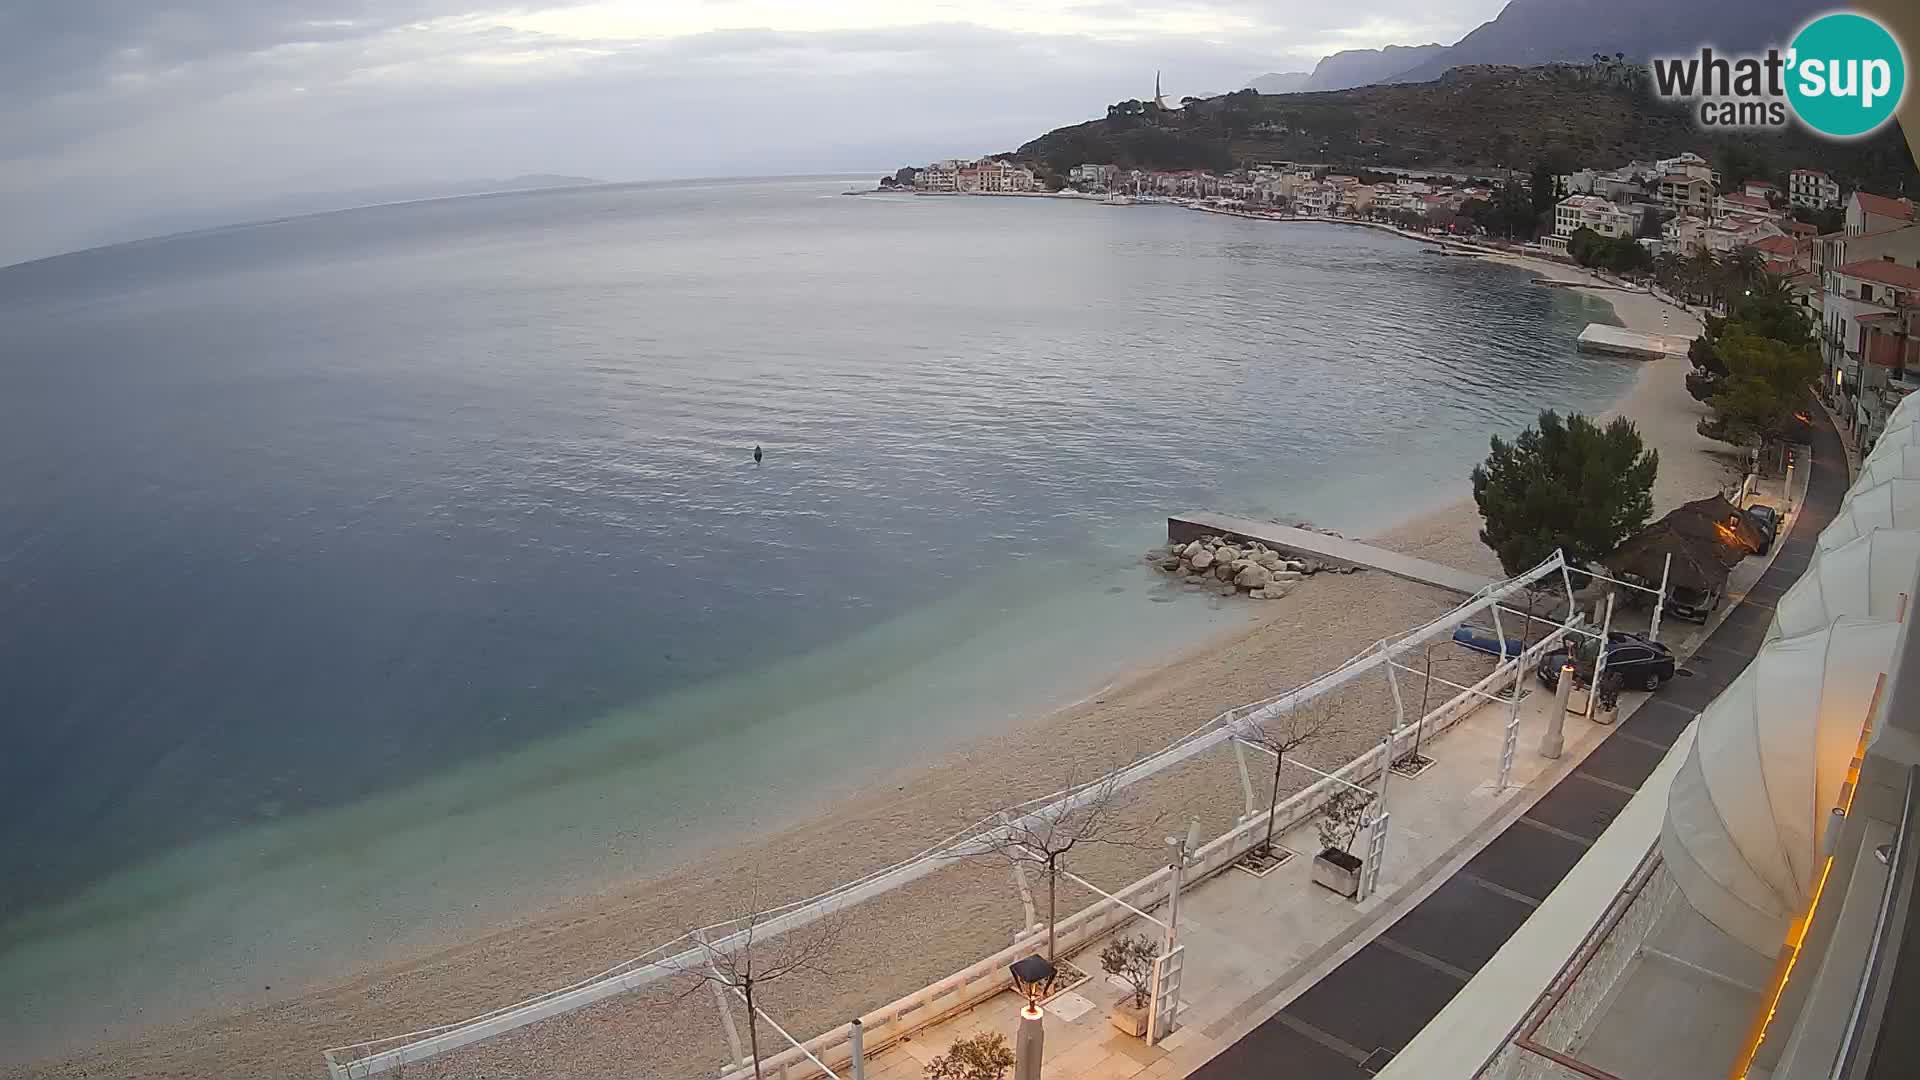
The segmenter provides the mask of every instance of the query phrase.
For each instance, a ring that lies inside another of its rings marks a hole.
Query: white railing
[[[975,1005],[1012,985],[1008,965],[1035,951],[1031,941],[1022,941],[861,1017],[865,1052],[871,1053]],[[1084,948],[1136,917],[1125,905],[1151,912],[1166,901],[1170,868],[1163,867],[1061,919],[1056,932],[1057,951],[1064,956]],[[1348,786],[1363,786],[1378,778],[1383,762],[1391,763],[1414,744],[1416,726],[1409,724],[1388,740],[1281,802],[1276,809],[1276,832],[1284,832],[1312,818],[1335,790]],[[1563,640],[1566,630],[1557,629],[1513,660],[1499,665],[1478,683],[1438,706],[1418,723],[1419,737],[1424,741],[1443,733],[1481,705],[1493,704],[1486,696],[1512,687],[1516,663],[1526,672]],[[835,1069],[851,1060],[850,1033],[844,1026],[762,1060],[761,1071],[765,1080],[813,1080],[824,1075],[807,1057],[817,1056]],[[1200,847],[1188,867],[1185,888],[1224,871],[1264,839],[1268,811],[1262,810]],[[753,1080],[750,1064],[721,1074],[721,1080]]]
[[[1251,723],[1270,719],[1387,665],[1391,656],[1418,647],[1542,581],[1566,577],[1566,563],[1559,552],[1515,578],[1487,586],[1454,609],[1390,642],[1382,641],[1337,668],[1266,702],[1228,711],[1157,752],[1079,786],[1030,800],[989,817],[911,858],[820,894],[753,917],[715,924],[669,942],[573,984],[465,1020],[323,1051],[331,1080],[358,1080],[429,1058],[680,974],[701,970],[708,957],[740,946],[751,934],[763,938],[801,927],[920,879],[958,859],[985,854],[1018,823],[1043,815],[1057,815],[1150,777],[1227,742]],[[985,995],[983,978],[962,978],[999,960],[999,953],[939,983],[944,993],[924,998],[930,988],[901,1001],[923,1000],[915,1008],[969,986]],[[1332,781],[1322,780],[1282,805],[1303,807],[1288,822],[1300,821],[1320,805]],[[1465,691],[1429,715],[1446,717],[1441,731],[1479,701]],[[1557,629],[1517,662],[1536,660],[1568,630],[1551,622]],[[1503,662],[1482,684],[1496,687],[1512,680],[1514,662]],[[1366,776],[1377,750],[1348,763],[1336,777],[1352,769]],[[1410,723],[1388,741],[1386,759],[1417,727]],[[900,1035],[896,1029],[884,1036],[870,1028],[866,1035],[877,1046]],[[1201,850],[1249,833],[1245,823]],[[904,1010],[894,1010],[891,1023],[896,1026]],[[1138,895],[1138,881],[1122,897]],[[1312,793],[1315,799],[1310,807],[1300,800]]]

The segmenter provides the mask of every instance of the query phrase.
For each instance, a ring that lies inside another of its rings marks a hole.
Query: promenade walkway
[[[1469,595],[1493,583],[1489,578],[1379,548],[1369,544],[1305,529],[1214,512],[1198,511],[1168,517],[1169,542],[1185,542],[1207,533],[1222,533],[1259,541],[1276,550],[1329,564],[1375,569],[1411,581]]]
[[[1552,695],[1532,691],[1521,702],[1521,742],[1508,787],[1495,786],[1506,709],[1483,706],[1428,745],[1435,764],[1416,778],[1391,781],[1394,829],[1378,893],[1358,905],[1309,883],[1310,858],[1299,857],[1264,879],[1233,870],[1199,884],[1183,897],[1180,930],[1188,955],[1182,1027],[1154,1048],[1112,1029],[1105,1016],[1121,991],[1098,977],[1049,1004],[1045,1072],[1047,1080],[1272,1080],[1361,1080],[1379,1071],[1451,1000],[1580,860],[1704,706],[1739,673],[1757,650],[1776,601],[1809,564],[1814,539],[1834,515],[1849,479],[1838,437],[1821,417],[1805,491],[1774,557],[1718,623],[1673,639],[1694,673],[1651,694],[1625,694],[1619,724],[1606,728],[1569,716],[1564,757],[1548,762],[1535,752]],[[922,1080],[926,1063],[959,1038],[983,1031],[1015,1032],[1018,999],[1006,992],[870,1057],[868,1080]],[[1265,537],[1275,527],[1247,520],[1248,533],[1222,515],[1187,515],[1208,529]],[[1310,824],[1285,834],[1284,845],[1308,853],[1317,847]],[[1157,928],[1138,923],[1125,932],[1158,934]]]
[[[1695,676],[1676,680],[1641,704],[1574,770],[1413,910],[1191,1076],[1208,1080],[1250,1080],[1275,1076],[1276,1065],[1290,1061],[1289,1074],[1324,1080],[1362,1080],[1377,1073],[1434,1017],[1509,938],[1594,843],[1698,714],[1742,671],[1761,645],[1775,603],[1808,567],[1817,537],[1833,517],[1848,486],[1848,470],[1838,436],[1822,412],[1817,422],[1807,491],[1776,557],[1742,599],[1692,653],[1687,665]]]

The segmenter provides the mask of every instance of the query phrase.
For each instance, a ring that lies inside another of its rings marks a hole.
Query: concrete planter
[[[1315,857],[1311,877],[1316,883],[1350,899],[1357,895],[1364,863],[1362,859],[1334,848],[1327,848]]]
[[[1149,1007],[1133,1008],[1130,995],[1123,998],[1113,1006],[1109,1016],[1111,1024],[1121,1032],[1136,1038],[1144,1038],[1147,1032]]]

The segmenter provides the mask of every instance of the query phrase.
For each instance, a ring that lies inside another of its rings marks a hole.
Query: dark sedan
[[[1625,686],[1651,691],[1674,678],[1677,668],[1675,657],[1666,646],[1635,634],[1616,632],[1610,635],[1607,656],[1607,672],[1619,674]],[[1542,658],[1535,675],[1548,690],[1556,688],[1562,669],[1568,660],[1569,649],[1563,646]],[[1586,686],[1591,680],[1591,664],[1576,663],[1576,686]]]
[[[1765,504],[1756,504],[1746,508],[1746,513],[1759,527],[1763,536],[1761,546],[1756,554],[1763,555],[1767,554],[1776,538],[1780,522],[1779,512],[1775,507]]]

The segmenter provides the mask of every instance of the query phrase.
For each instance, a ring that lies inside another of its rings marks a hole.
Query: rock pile
[[[1209,535],[1185,544],[1175,544],[1149,552],[1149,557],[1162,571],[1182,579],[1191,588],[1209,588],[1223,596],[1245,591],[1251,598],[1267,600],[1285,598],[1294,583],[1325,568],[1314,562],[1288,559],[1258,541],[1232,541],[1218,535]]]

